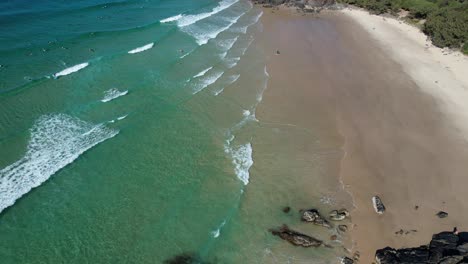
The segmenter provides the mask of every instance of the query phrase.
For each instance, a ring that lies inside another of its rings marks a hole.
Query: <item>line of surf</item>
[[[0,212],[15,203],[15,201],[27,193],[32,189],[39,186],[58,171],[74,161],[83,153],[100,143],[117,135],[119,131],[108,128],[102,124],[95,125],[64,114],[52,114],[40,117],[30,130],[31,135],[25,155],[20,159],[12,164],[0,170]]]
[[[178,15],[173,16],[160,20],[160,23],[167,23],[176,21],[182,18],[183,16],[182,14],[178,14]]]
[[[148,44],[147,44],[143,46],[136,48],[132,50],[128,51],[128,54],[134,54],[142,52],[150,49],[153,48],[154,44],[155,43],[150,43]]]
[[[65,76],[75,72],[81,71],[80,70],[85,68],[90,65],[88,64],[90,63],[86,62],[84,63],[78,64],[71,67],[65,69],[61,71],[54,74],[53,77],[57,79],[58,78],[62,76]]]
[[[205,77],[201,78],[200,82],[195,85],[193,92],[193,94],[195,94],[201,91],[212,84],[216,82],[224,73],[223,71],[218,71],[220,72],[215,72],[212,74]]]
[[[210,67],[208,68],[204,70],[203,70],[197,74],[192,77],[193,78],[197,78],[203,76],[214,67]]]
[[[113,100],[117,98],[125,95],[128,94],[128,90],[122,92],[115,88],[113,88],[105,92],[103,99],[101,99],[101,102],[108,102]]]

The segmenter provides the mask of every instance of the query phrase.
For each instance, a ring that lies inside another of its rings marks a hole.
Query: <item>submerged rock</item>
[[[177,255],[170,259],[164,261],[164,264],[211,264],[208,262],[202,261],[198,255],[194,253],[186,253],[188,252]]]
[[[373,206],[375,211],[379,214],[383,214],[384,213],[386,209],[380,197],[379,196],[376,196],[372,197]]]
[[[460,239],[461,234],[457,235],[452,232],[443,232],[433,235],[430,245],[424,245],[419,247],[413,248],[394,249],[389,247],[377,250],[375,256],[377,264],[394,264],[398,263],[415,264],[457,264],[468,263],[468,242],[463,239]]]
[[[284,207],[282,211],[285,213],[289,213],[291,209],[288,205],[287,207]]]
[[[273,229],[269,231],[273,234],[273,235],[278,236],[282,239],[287,241],[296,246],[309,247],[318,247],[323,245],[323,241],[290,229],[287,225],[283,225],[282,227],[278,229]]]
[[[311,209],[307,210],[301,211],[302,215],[301,217],[302,221],[315,223],[313,224],[323,226],[329,228],[331,228],[332,227],[330,223],[323,217],[320,214],[317,209]]]

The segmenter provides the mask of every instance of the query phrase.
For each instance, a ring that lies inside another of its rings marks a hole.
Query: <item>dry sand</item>
[[[361,252],[361,263],[372,263],[376,249],[387,246],[398,247],[416,246],[428,243],[433,233],[454,228],[468,229],[468,150],[466,141],[468,118],[468,110],[462,102],[468,102],[467,77],[463,73],[468,71],[466,58],[456,54],[443,55],[442,51],[433,47],[426,47],[417,30],[393,20],[369,15],[360,11],[346,11],[323,14],[318,17],[292,14],[288,11],[274,11],[266,8],[263,20],[264,30],[262,34],[264,50],[269,54],[268,67],[271,78],[262,104],[259,108],[259,119],[266,117],[275,117],[274,112],[310,118],[315,126],[321,126],[320,133],[341,134],[341,139],[325,138],[343,143],[340,175],[329,175],[342,178],[345,187],[354,197],[351,238],[355,242],[346,246]],[[379,195],[387,207],[385,214],[377,215],[373,209],[371,199],[373,195]],[[290,118],[285,115],[276,117],[282,122],[294,124],[298,117]],[[441,209],[449,213],[449,218],[440,219],[434,215]],[[400,229],[418,231],[404,235],[394,234]],[[274,55],[276,50],[280,50],[281,55]],[[312,179],[310,184],[317,184]]]

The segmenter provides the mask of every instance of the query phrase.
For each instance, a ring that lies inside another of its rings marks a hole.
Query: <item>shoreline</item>
[[[327,11],[322,14],[310,16],[301,14],[286,8],[275,10],[264,8],[263,22],[266,33],[271,30],[268,46],[271,51],[280,50],[282,60],[269,60],[268,64],[272,77],[271,81],[275,83],[275,75],[279,78],[305,79],[291,83],[291,89],[297,84],[303,85],[302,89],[312,89],[315,96],[323,96],[321,105],[324,116],[310,115],[311,119],[317,118],[321,121],[315,125],[334,121],[335,127],[328,125],[327,129],[341,135],[342,153],[337,180],[353,198],[355,206],[351,213],[352,220],[348,237],[352,241],[343,243],[350,253],[357,251],[361,254],[361,263],[373,263],[376,250],[388,246],[397,248],[421,245],[429,241],[432,234],[458,226],[461,230],[468,228],[462,219],[468,219],[467,208],[462,201],[468,199],[462,188],[467,182],[462,172],[468,169],[464,162],[468,157],[466,145],[468,110],[462,103],[468,94],[467,78],[461,74],[468,61],[461,53],[444,54],[440,48],[429,46],[426,50],[426,43],[420,40],[422,33],[415,27],[362,11]],[[371,199],[375,194],[381,197],[388,210],[382,215],[376,214]],[[286,73],[298,65],[309,69],[310,74],[295,77]],[[449,218],[440,219],[434,215],[441,209],[449,213]],[[312,23],[322,23],[325,30],[311,29]],[[436,84],[447,84],[447,90],[439,91]],[[426,74],[438,79],[438,83],[424,78]],[[413,37],[406,36],[398,30],[406,32]],[[297,53],[309,59],[303,61]],[[285,38],[294,39],[290,44]],[[393,29],[395,25],[404,29]],[[287,92],[282,91],[283,95],[290,96]],[[305,98],[309,92],[302,92]],[[378,33],[387,32],[383,37]],[[350,12],[360,12],[351,16]],[[289,60],[299,60],[295,64]],[[266,98],[271,92],[268,88]]]

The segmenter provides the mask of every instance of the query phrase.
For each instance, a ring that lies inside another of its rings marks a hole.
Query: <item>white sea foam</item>
[[[121,116],[116,119],[119,121],[125,119],[128,115],[123,115],[125,116]]]
[[[130,54],[133,54],[145,51],[151,49],[154,45],[154,43],[151,43],[147,44],[143,46],[136,48],[127,52]]]
[[[217,229],[211,232],[212,236],[215,238],[219,237],[220,233],[220,232],[222,228],[226,223],[226,221],[224,220]]]
[[[128,92],[127,90],[122,92],[115,88],[112,88],[104,93],[104,96],[102,100],[101,98],[101,102],[108,102],[122,96],[126,95]]]
[[[214,92],[214,95],[217,96],[224,91],[225,87],[226,87],[232,84],[237,81],[240,76],[240,74],[235,74],[237,75],[232,75],[227,78],[227,82],[225,86],[221,87],[221,89],[218,89],[220,90]]]
[[[86,62],[87,63],[82,63],[65,69],[53,75],[54,78],[57,78],[61,76],[65,76],[78,71],[88,66],[90,64]]]
[[[193,24],[203,19],[207,18],[220,12],[228,8],[238,1],[239,0],[222,0],[220,3],[209,12],[191,15],[185,15],[177,19],[177,25],[180,27],[185,27]]]
[[[219,71],[217,72],[215,72],[212,74],[202,77],[199,82],[195,85],[194,89],[193,94],[195,94],[199,92],[207,87],[212,84],[216,82],[224,73],[225,72]]]
[[[182,18],[184,16],[181,14],[176,15],[171,17],[168,17],[168,18],[160,20],[160,23],[166,23],[176,21]]]
[[[40,185],[56,172],[71,163],[83,153],[98,144],[118,134],[118,131],[108,128],[101,124],[95,125],[67,115],[60,114],[41,116],[30,130],[31,135],[25,155],[20,159],[12,164],[0,170],[0,212],[6,208],[14,204],[16,200],[34,188]]]
[[[240,37],[238,36],[235,37],[231,39],[218,40],[217,44],[223,51],[227,51],[231,49],[238,39]]]
[[[226,152],[230,154],[232,158],[232,162],[234,166],[234,170],[238,179],[242,181],[246,186],[249,182],[250,172],[249,173],[250,168],[253,164],[252,152],[252,148],[251,143],[249,143],[235,147],[227,146]]]
[[[203,70],[192,77],[193,78],[197,78],[203,76],[214,67],[210,67],[206,69],[204,70]]]

